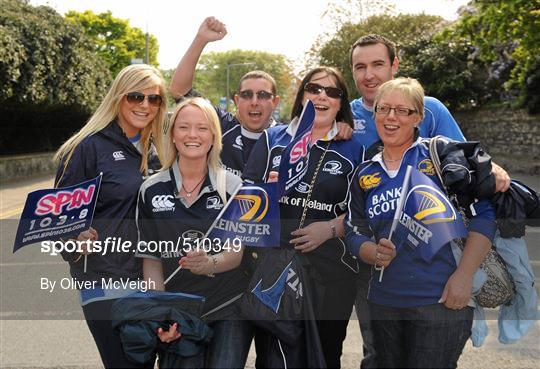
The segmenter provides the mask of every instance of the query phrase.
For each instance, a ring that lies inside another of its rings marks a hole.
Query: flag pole
[[[407,165],[406,171],[402,186],[401,194],[397,205],[388,239],[390,242],[396,228],[403,209],[406,195],[408,191],[409,183],[412,167],[413,166]],[[379,279],[379,283],[382,282],[384,271],[384,265],[380,271]]]
[[[85,254],[84,257],[84,261],[83,274],[86,274],[87,272],[87,262],[88,254]],[[96,193],[99,194],[100,187],[103,175],[103,172],[100,172],[99,175],[100,178]],[[92,214],[94,214],[97,203],[97,199],[94,204],[94,208]]]
[[[223,208],[207,231],[203,237],[203,240],[207,238],[213,228],[214,228],[218,221],[223,215],[225,211],[230,205],[238,192],[242,187],[241,183],[236,189],[230,197],[227,203]],[[165,285],[181,270],[182,266],[183,265],[179,265],[175,271],[170,274],[168,278],[164,281],[164,285]]]

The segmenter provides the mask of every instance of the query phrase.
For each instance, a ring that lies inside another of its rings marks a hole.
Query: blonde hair
[[[388,81],[381,85],[379,88],[374,101],[374,106],[377,106],[382,96],[389,92],[396,90],[401,92],[406,100],[410,101],[420,118],[420,122],[424,117],[424,90],[420,83],[415,78],[400,77]]]
[[[152,137],[158,150],[158,154],[161,154],[163,137],[161,129],[167,113],[167,103],[165,82],[159,70],[149,65],[141,64],[136,65],[131,65],[122,69],[117,75],[110,88],[97,109],[85,125],[59,148],[54,157],[54,161],[61,162],[63,159],[66,167],[75,148],[79,145],[82,140],[102,130],[114,121],[118,116],[123,96],[127,93],[155,87],[159,87],[159,93],[162,98],[162,103],[155,117],[150,124],[143,129],[141,133],[142,160],[140,167],[140,172],[146,175],[148,170],[148,154]]]
[[[176,120],[181,110],[188,106],[192,106],[201,110],[204,114],[209,123],[211,131],[213,135],[213,144],[208,154],[207,161],[208,167],[216,173],[221,166],[220,154],[222,149],[222,141],[221,143],[222,134],[220,122],[215,109],[209,101],[201,97],[195,97],[193,98],[187,98],[178,104],[170,118],[170,121],[167,127],[166,138],[164,141],[163,169],[170,168],[174,163],[178,155],[178,152],[174,144],[172,135]]]

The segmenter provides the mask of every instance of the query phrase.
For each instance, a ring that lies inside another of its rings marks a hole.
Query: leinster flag
[[[453,206],[441,189],[425,175],[412,167],[408,167],[402,188],[401,196],[397,211],[398,215],[395,219],[395,231],[392,237],[393,242],[398,246],[405,244],[414,249],[419,249],[420,254],[426,262],[430,262],[441,248],[450,241],[456,238],[466,237],[468,234],[460,215]]]
[[[14,253],[23,246],[49,239],[56,239],[76,235],[89,228],[92,222],[93,216],[102,176],[100,175],[95,178],[73,186],[62,188],[38,190],[28,194],[18,228],[13,250]]]
[[[298,127],[295,136],[283,151],[281,155],[281,160],[279,170],[279,178],[278,182],[279,190],[279,197],[283,196],[289,193],[297,183],[301,181],[307,172],[311,137],[315,113],[314,105],[311,101],[307,100],[299,120]]]
[[[266,183],[268,184],[248,185],[241,186],[228,202],[213,224],[206,237],[212,239],[217,238],[223,240],[230,239],[231,241],[236,238],[240,240],[243,246],[254,247],[278,247],[280,239],[280,221],[277,191],[277,183]]]

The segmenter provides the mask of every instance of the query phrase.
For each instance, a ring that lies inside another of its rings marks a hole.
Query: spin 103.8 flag
[[[275,247],[279,246],[280,236],[280,218],[277,191],[277,183],[265,183],[267,184],[248,185],[244,185],[239,188],[231,198],[216,219],[208,233],[207,237],[211,239],[217,238],[223,240],[229,239],[230,240],[237,239],[241,241],[242,246],[255,247]]]
[[[397,248],[404,244],[414,249],[419,249],[420,255],[426,262],[430,262],[440,249],[453,239],[467,236],[467,231],[460,214],[440,188],[428,176],[411,167],[407,171],[402,187],[401,202],[396,219],[396,227],[392,239]]]
[[[295,136],[283,151],[281,155],[281,162],[280,162],[278,182],[279,186],[279,196],[287,195],[295,186],[299,182],[304,178],[308,168],[308,164],[312,132],[315,116],[315,109],[313,103],[308,99],[300,116]]]
[[[69,187],[50,189],[46,189],[34,191],[28,194],[18,227],[13,252],[26,245],[50,239],[66,238],[78,234],[91,226],[98,193],[102,178],[101,174],[95,178]]]

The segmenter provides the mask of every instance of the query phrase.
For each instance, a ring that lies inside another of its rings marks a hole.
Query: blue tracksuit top
[[[116,122],[111,122],[106,128],[82,140],[80,144],[76,147],[63,175],[64,161],[60,164],[56,177],[57,187],[63,187],[70,186],[95,177],[102,171],[103,176],[95,210],[92,226],[98,231],[99,240],[103,241],[108,237],[114,237],[131,242],[134,251],[136,247],[137,235],[135,220],[135,213],[138,190],[144,179],[140,171],[140,167],[142,156],[135,146],[129,140]],[[83,264],[82,260],[76,263],[71,262],[74,257],[66,252],[62,254],[65,260],[70,261],[70,271],[72,276],[80,280],[95,280],[101,282],[101,278],[138,278],[142,277],[141,261],[134,258],[134,253],[118,252],[110,252],[105,255],[97,254],[92,254],[88,256],[87,274],[83,274]],[[149,175],[160,168],[160,164],[155,150],[152,145],[149,155]]]

